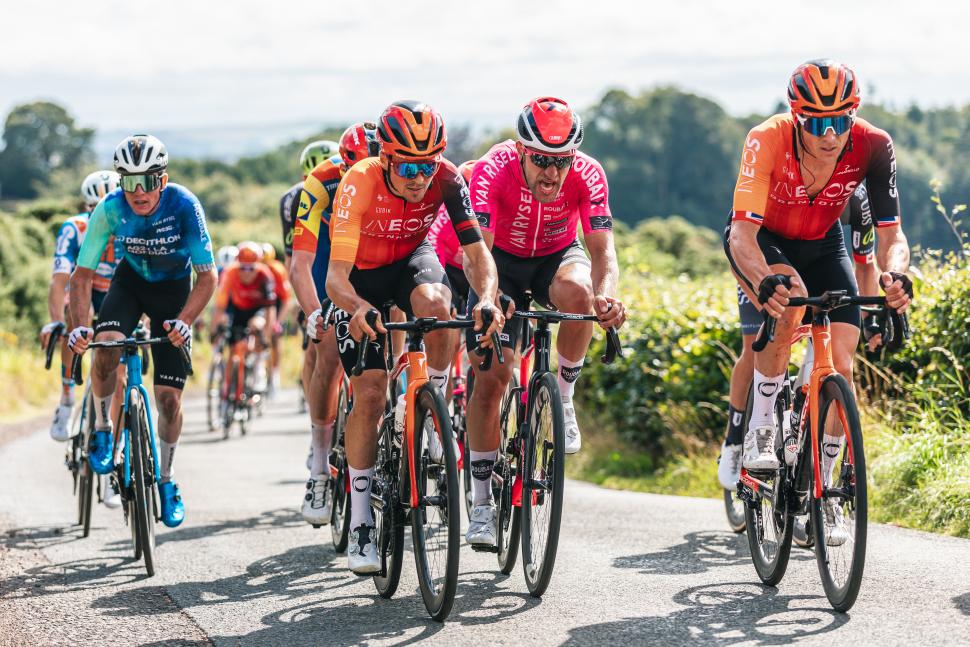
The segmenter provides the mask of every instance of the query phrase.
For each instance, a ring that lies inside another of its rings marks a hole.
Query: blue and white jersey
[[[148,282],[157,282],[181,279],[190,275],[193,266],[199,271],[208,271],[214,267],[212,247],[201,202],[189,191],[176,183],[170,183],[162,190],[159,205],[151,216],[138,216],[129,206],[121,189],[116,190],[104,198],[94,210],[89,225],[89,232],[81,247],[78,266],[95,269],[100,255],[112,234],[121,247],[124,257],[132,268]]]
[[[85,212],[71,217],[64,222],[59,230],[56,241],[52,274],[71,274],[77,264],[79,251],[84,240],[89,226],[89,214]],[[105,292],[121,257],[122,250],[117,240],[113,240],[111,244],[107,246],[99,261],[95,274],[93,289]]]

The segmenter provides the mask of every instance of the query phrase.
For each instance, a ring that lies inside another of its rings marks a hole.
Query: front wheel
[[[524,460],[521,514],[522,518],[522,559],[527,588],[532,596],[539,597],[547,590],[554,569],[558,546],[564,490],[565,432],[560,392],[553,373],[544,373],[534,381],[529,396],[529,413]]]
[[[215,431],[220,424],[220,417],[219,413],[221,400],[221,395],[225,373],[225,364],[224,359],[220,353],[213,360],[209,370],[207,382],[207,421],[209,431]]]
[[[745,532],[746,528],[745,511],[744,503],[738,498],[736,493],[724,488],[723,493],[726,514],[729,526],[733,532],[738,533]]]
[[[811,518],[818,566],[826,596],[835,609],[842,612],[848,611],[855,603],[861,584],[865,562],[867,534],[867,490],[864,448],[859,415],[851,388],[842,375],[832,375],[823,382],[819,396],[818,453],[820,458],[823,483],[823,497],[819,499],[813,496],[811,503]],[[824,442],[826,436],[845,436],[840,444]]]
[[[442,394],[428,382],[416,392],[415,405],[414,447],[411,466],[415,474],[419,507],[411,510],[412,534],[419,585],[426,608],[433,619],[443,621],[451,611],[457,586],[460,543],[460,501],[459,478],[450,419]],[[440,463],[431,458],[429,447],[434,440],[440,444],[442,451]]]
[[[137,542],[144,558],[147,574],[152,577],[155,571],[154,560],[155,537],[154,532],[154,487],[155,479],[146,409],[139,390],[132,388],[129,398],[128,414],[126,423],[129,430],[132,446],[131,463],[134,491],[133,515],[137,534]]]
[[[513,487],[520,473],[519,432],[521,417],[520,391],[517,377],[513,372],[513,378],[505,394],[500,412],[500,442],[498,458],[493,473],[499,477],[495,482],[500,484],[495,495],[498,557],[500,571],[507,575],[511,572],[517,559],[521,537],[521,507],[513,504]]]
[[[399,584],[403,560],[404,536],[404,525],[403,514],[398,497],[399,487],[398,477],[400,459],[399,448],[394,441],[394,425],[392,417],[385,417],[380,430],[378,442],[378,452],[373,483],[372,497],[380,497],[382,509],[373,508],[378,546],[382,569],[380,573],[373,576],[376,589],[382,598],[392,598]]]

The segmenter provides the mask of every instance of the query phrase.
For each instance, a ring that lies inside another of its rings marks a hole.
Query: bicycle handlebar
[[[849,296],[845,290],[840,291],[828,291],[817,297],[793,297],[789,299],[788,307],[799,307],[808,306],[826,312],[849,305],[872,306],[878,306],[877,311],[885,311],[889,310],[884,296]],[[752,351],[761,352],[769,342],[773,341],[777,320],[769,314],[766,310],[762,310],[763,320],[758,336],[752,345]],[[901,331],[904,340],[909,338],[910,332],[907,316],[903,313],[900,317],[902,325]],[[882,327],[884,343],[888,343],[886,336],[896,332],[889,329],[887,322],[890,318],[886,317]]]
[[[548,324],[569,321],[586,321],[599,322],[598,315],[586,315],[575,313],[569,313],[557,311],[517,311],[513,312],[512,317],[517,317],[523,319],[534,319]],[[611,326],[606,331],[606,350],[600,359],[603,364],[612,364],[617,357],[623,358],[622,347],[617,328]]]
[[[51,366],[54,350],[57,344],[57,340],[62,336],[65,330],[65,324],[60,322],[52,329],[45,351],[46,355],[45,362],[45,369],[49,370]]]
[[[145,339],[139,339],[131,337],[121,340],[98,342],[94,342],[88,345],[88,349],[95,348],[118,348],[147,346],[168,343],[172,342],[166,337],[161,337]],[[190,353],[186,344],[178,347],[182,362],[188,377],[194,374]],[[74,353],[72,364],[72,376],[77,385],[83,385],[81,366],[82,355]]]

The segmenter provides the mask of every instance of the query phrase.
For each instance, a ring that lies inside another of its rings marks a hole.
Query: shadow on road
[[[141,561],[136,562],[130,557],[98,557],[29,568],[23,573],[0,582],[0,598],[33,597],[122,585],[145,578],[146,573]]]
[[[562,644],[570,646],[612,644],[628,645],[639,644],[721,644],[782,645],[804,637],[823,634],[834,630],[848,622],[849,616],[837,613],[827,606],[817,606],[824,598],[808,595],[782,595],[774,588],[748,583],[734,583],[699,586],[685,589],[672,599],[686,608],[665,616],[641,617],[591,625],[571,630],[569,639]],[[649,611],[649,603],[645,601],[645,611]]]
[[[163,545],[170,542],[189,541],[249,532],[291,527],[300,527],[306,523],[297,511],[285,507],[273,510],[266,511],[258,516],[242,519],[230,519],[222,522],[196,526],[188,526],[164,532],[156,536],[156,545]],[[121,544],[127,546],[131,544],[129,540],[116,540],[108,545]]]
[[[37,550],[61,544],[65,544],[82,539],[82,528],[78,525],[50,525],[10,529],[0,536],[0,545],[8,549]],[[91,531],[98,530],[92,526]]]
[[[699,531],[690,533],[684,536],[685,542],[657,552],[615,558],[613,564],[614,568],[637,569],[643,574],[700,574],[719,567],[740,565],[752,563],[745,535],[721,531]],[[797,561],[814,560],[813,553],[793,550],[790,558]]]
[[[970,616],[970,593],[967,593],[960,595],[953,598],[953,601],[956,607],[965,615]]]

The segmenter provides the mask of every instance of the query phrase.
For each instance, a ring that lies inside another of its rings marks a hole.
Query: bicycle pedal
[[[496,546],[470,544],[472,550],[476,552],[491,553],[498,553],[500,549]]]
[[[319,529],[322,525],[323,524],[309,524],[315,529]]]

